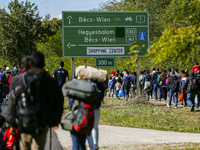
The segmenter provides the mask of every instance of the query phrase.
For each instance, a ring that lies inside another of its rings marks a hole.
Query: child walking
[[[116,97],[119,101],[120,98],[118,96],[119,91],[121,88],[121,83],[119,82],[119,78],[117,78],[117,82],[114,87],[115,92],[116,96]]]

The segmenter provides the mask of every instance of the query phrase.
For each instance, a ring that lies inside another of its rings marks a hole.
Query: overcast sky
[[[109,0],[28,0],[32,3],[35,3],[38,7],[40,16],[43,17],[48,14],[52,15],[51,16],[51,18],[57,17],[62,18],[61,15],[62,11],[88,11],[94,8],[99,8],[99,4],[107,2]],[[9,2],[11,2],[11,0],[0,0],[0,8],[4,7],[7,8]],[[24,1],[26,0],[17,0],[20,2]],[[117,0],[119,1],[121,0]]]

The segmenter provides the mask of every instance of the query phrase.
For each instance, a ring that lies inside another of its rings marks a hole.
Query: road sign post
[[[96,57],[95,60],[95,66],[98,67],[115,67],[115,58],[106,58]]]
[[[129,57],[135,54],[129,54],[130,50],[130,47],[134,45],[145,46],[143,51],[140,51],[139,56],[143,56],[147,51],[146,51],[149,47],[149,17],[148,12],[143,11],[139,12],[133,12],[129,11],[125,12],[94,12],[90,11],[86,12],[62,11],[62,17],[63,25],[62,23],[63,31],[63,57],[103,57],[107,56],[114,57]]]

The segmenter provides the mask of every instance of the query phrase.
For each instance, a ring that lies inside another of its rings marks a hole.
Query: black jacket
[[[178,77],[175,75],[174,75],[170,76],[170,77],[167,84],[168,84],[169,88],[170,89],[171,89],[174,81],[174,79],[175,77],[178,81]]]
[[[185,83],[183,87],[183,88],[186,92],[187,93],[193,93],[197,94],[198,92],[199,90],[200,92],[200,80],[198,76],[198,78],[193,76],[192,76],[188,77],[188,78]],[[196,78],[197,88],[196,90],[192,90],[190,87],[191,82],[190,84],[191,78]]]
[[[57,124],[61,122],[60,121],[63,111],[63,105],[64,99],[61,90],[55,80],[56,79],[52,79],[48,73],[44,71],[41,72],[37,74],[40,74],[45,76],[45,77],[43,81],[44,84],[42,90],[41,88],[41,92],[44,92],[45,98],[44,102],[46,107],[45,110],[49,111],[46,113],[48,114],[47,119],[47,125],[51,127],[54,126],[59,125]],[[8,122],[9,123],[14,126],[15,126],[13,118],[13,116],[15,116],[14,112],[15,102],[16,101],[14,92],[15,94],[16,92],[14,91],[18,90],[20,83],[21,85],[22,79],[22,74],[20,75],[14,76],[11,81],[11,87],[9,99],[9,102],[7,110],[7,114],[6,118]],[[25,77],[25,78],[27,81],[31,79],[29,79]]]

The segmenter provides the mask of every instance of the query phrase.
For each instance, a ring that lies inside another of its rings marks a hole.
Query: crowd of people
[[[79,72],[74,80],[70,81],[69,78],[68,71],[62,67],[64,67],[64,63],[62,60],[59,64],[59,68],[54,71],[52,76],[44,70],[44,55],[40,52],[34,52],[31,56],[27,56],[22,59],[22,70],[18,72],[18,67],[14,65],[12,69],[4,65],[4,67],[0,73],[1,82],[0,91],[0,102],[8,101],[8,105],[6,117],[0,116],[0,149],[19,149],[23,150],[27,149],[34,150],[44,149],[47,133],[49,128],[57,129],[60,122],[62,124],[62,128],[70,131],[73,145],[72,150],[86,149],[85,142],[88,141],[91,150],[95,150],[99,149],[99,131],[98,127],[101,113],[101,103],[105,95],[119,99],[123,97],[128,101],[133,98],[138,94],[146,94],[148,100],[154,97],[155,101],[164,101],[170,108],[173,100],[175,109],[179,101],[186,107],[190,107],[191,111],[194,111],[195,106],[199,109],[200,97],[200,67],[197,62],[190,73],[188,70],[181,70],[181,74],[178,73],[178,69],[173,69],[163,70],[160,72],[159,68],[153,68],[151,72],[148,70],[141,71],[138,80],[136,72],[131,73],[126,69],[121,73],[118,71],[112,71],[110,76],[107,79],[107,71],[85,66],[80,67]],[[73,117],[70,124],[71,130],[68,129],[69,118],[65,117],[66,122],[61,122],[61,118],[63,111],[64,96],[67,96],[70,108],[71,114],[77,113]],[[92,90],[89,93],[85,94],[86,91],[85,86]],[[84,113],[88,115],[87,116],[90,121],[86,121]],[[108,89],[108,93],[104,92]],[[80,126],[84,124],[83,128]],[[86,111],[90,112],[89,115]]]
[[[35,150],[44,149],[47,133],[49,128],[57,129],[60,122],[63,111],[63,104],[64,98],[62,94],[61,88],[59,87],[58,82],[49,75],[45,70],[44,56],[41,52],[33,52],[31,56],[25,56],[22,60],[21,71],[19,71],[16,65],[10,71],[10,68],[4,65],[1,74],[1,102],[8,101],[7,111],[5,118],[0,115],[0,150]]]
[[[74,127],[75,123],[73,123],[75,118],[72,119],[73,126],[70,132],[73,145],[72,146],[72,150],[80,150],[78,149],[86,150],[85,142],[88,141],[91,150],[95,150],[99,149],[99,131],[98,127],[100,119],[100,112],[101,102],[104,97],[104,93],[107,85],[106,80],[107,71],[103,71],[104,77],[99,76],[101,82],[97,81],[99,79],[94,76],[95,80],[81,73],[78,74],[75,79],[70,81],[69,78],[68,71],[62,67],[64,67],[64,63],[62,60],[59,64],[59,68],[54,70],[53,74],[51,76],[44,68],[45,65],[44,60],[45,58],[43,53],[35,51],[31,56],[25,56],[22,60],[22,70],[19,72],[17,66],[13,66],[13,70],[6,66],[3,68],[0,76],[2,81],[1,92],[1,104],[6,101],[8,102],[7,112],[5,118],[0,115],[0,150],[10,149],[13,150],[37,150],[44,149],[49,128],[58,129],[58,125],[61,124],[63,129],[65,129],[61,121],[61,117],[63,113],[64,95],[63,88],[65,84],[72,83],[76,80],[78,84],[82,81],[90,85],[90,89],[94,89],[93,93],[88,93],[89,95],[93,94],[92,98],[93,102],[87,103],[88,98],[81,99],[68,96],[68,100],[71,111],[75,109],[73,113],[79,113],[73,116],[78,118],[76,121],[77,128]],[[88,125],[87,122],[82,111],[90,110],[90,114],[86,116],[91,120]],[[79,128],[83,123],[78,124],[81,120],[82,115],[83,121],[88,127],[84,126]],[[99,69],[90,67],[94,70],[99,74]],[[82,106],[88,106],[82,110],[78,110]],[[85,88],[84,86],[81,92],[85,93]],[[69,91],[71,87],[65,90]],[[87,133],[82,131],[87,130]],[[88,94],[81,94],[84,96]],[[65,92],[69,94],[71,92]],[[82,95],[78,93],[77,95]]]
[[[174,101],[174,107],[177,108],[178,101],[185,107],[190,107],[191,111],[194,111],[195,106],[199,109],[200,97],[200,66],[197,62],[190,73],[187,69],[180,70],[180,75],[178,69],[174,69],[162,70],[161,72],[159,68],[153,68],[151,72],[148,70],[141,71],[139,77],[139,94],[145,93],[147,95],[147,99],[153,99],[156,101],[162,101],[166,102],[168,107],[171,107],[172,101]],[[119,92],[122,88],[124,94],[123,95],[127,102],[130,98],[134,98],[136,96],[137,86],[137,76],[136,72],[130,73],[126,69],[121,73],[119,73],[119,70],[112,72],[109,78],[108,85],[108,96],[115,96],[119,100]]]

